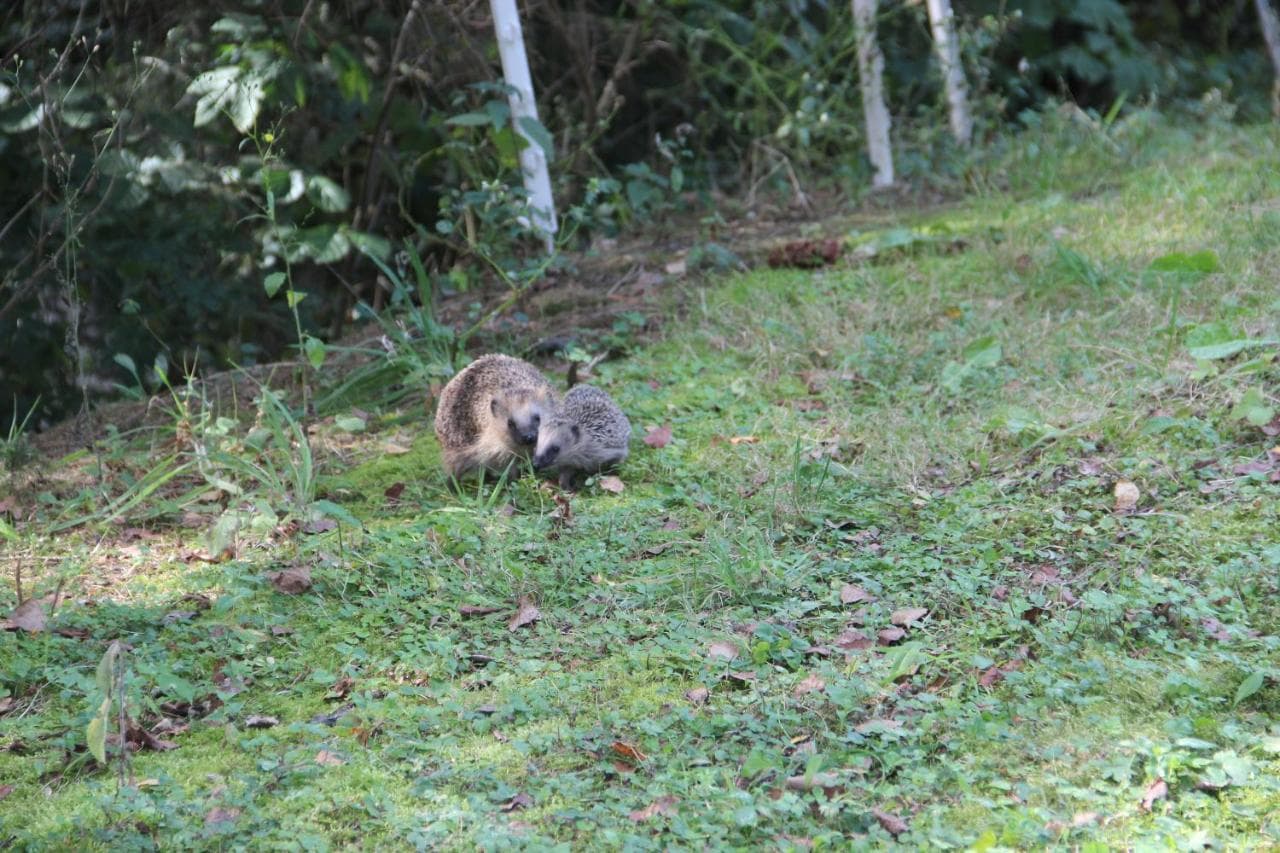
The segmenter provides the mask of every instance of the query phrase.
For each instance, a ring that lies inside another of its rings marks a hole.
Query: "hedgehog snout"
[[[533,462],[535,469],[542,469],[554,464],[559,452],[559,446],[552,446],[545,449],[535,455]]]

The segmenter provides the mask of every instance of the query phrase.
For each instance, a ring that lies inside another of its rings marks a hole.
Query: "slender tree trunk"
[[[970,143],[972,135],[972,118],[969,106],[967,83],[961,61],[952,8],[950,0],[927,0],[926,4],[935,46],[943,75],[952,133],[957,142],[964,147]]]
[[[1272,108],[1274,117],[1280,120],[1280,22],[1270,4],[1269,0],[1254,0],[1260,22],[1265,44],[1276,74],[1276,79],[1273,89]]]
[[[887,187],[894,183],[894,174],[890,134],[890,116],[884,99],[883,82],[884,59],[876,38],[875,23],[877,0],[850,0],[858,36],[857,53],[861,91],[866,127],[869,158],[875,170],[873,187]]]

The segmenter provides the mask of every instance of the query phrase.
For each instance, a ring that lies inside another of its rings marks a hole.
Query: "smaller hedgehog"
[[[536,367],[520,359],[498,354],[489,354],[478,358],[454,376],[441,393],[435,419],[435,431],[442,447],[442,464],[448,476],[459,478],[474,471],[500,473],[513,461],[528,458],[536,443],[540,426],[558,404],[558,396],[554,388]]]
[[[543,419],[533,460],[535,470],[558,470],[561,488],[572,488],[577,473],[593,473],[622,462],[628,454],[631,427],[627,417],[607,393],[590,385],[578,385],[571,389],[549,417]]]

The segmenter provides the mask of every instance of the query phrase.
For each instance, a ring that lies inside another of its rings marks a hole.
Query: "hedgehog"
[[[488,354],[478,358],[454,376],[441,392],[435,418],[435,431],[442,448],[442,463],[446,473],[455,480],[473,472],[501,474],[513,461],[529,458],[536,444],[541,423],[546,420],[559,402],[557,391],[536,367],[520,359],[500,354]]]
[[[589,385],[578,385],[571,389],[549,417],[544,419],[540,428],[533,460],[535,471],[558,471],[561,488],[572,488],[577,473],[594,473],[622,462],[627,456],[631,426],[626,416],[606,392]]]

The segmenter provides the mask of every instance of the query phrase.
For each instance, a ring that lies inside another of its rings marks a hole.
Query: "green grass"
[[[552,492],[527,477],[500,491],[448,489],[427,420],[389,456],[375,416],[361,450],[319,455],[317,493],[361,518],[364,527],[244,540],[230,563],[187,562],[180,527],[118,554],[119,542],[42,534],[58,496],[43,499],[10,546],[45,594],[58,573],[34,558],[55,555],[71,582],[54,626],[87,629],[89,637],[0,634],[0,694],[14,698],[0,725],[0,840],[18,848],[419,846],[449,849],[883,846],[895,840],[875,809],[904,820],[903,847],[1047,848],[1262,847],[1280,845],[1279,490],[1266,473],[1236,473],[1278,442],[1232,412],[1250,387],[1274,407],[1280,372],[1272,345],[1196,364],[1187,338],[1214,321],[1255,340],[1279,337],[1280,141],[1274,128],[1182,127],[1140,112],[1104,136],[1049,117],[974,176],[975,195],[938,213],[886,215],[883,225],[960,234],[960,250],[924,242],[820,272],[762,270],[685,287],[683,319],[625,359],[596,368],[638,432],[618,496],[590,484],[572,500],[573,524],[559,524]],[[129,713],[153,727],[165,702],[222,702],[172,738],[178,749],[132,754],[125,787],[83,751],[98,658],[115,638],[126,640]],[[842,649],[852,631],[874,640],[900,608],[928,608],[897,645]],[[1151,273],[1155,257],[1210,249],[1220,262],[1210,274]],[[310,566],[315,585],[297,597],[275,592],[266,574],[297,562]],[[1115,481],[1132,480],[1142,493],[1136,514],[1113,513]],[[542,618],[513,632],[505,623],[526,595]],[[674,441],[652,450],[638,436],[667,422]],[[1169,791],[1146,811],[1143,796],[1161,778]],[[844,585],[859,585],[871,600],[842,604]],[[731,663],[708,653],[728,641],[740,652]],[[274,728],[247,728],[253,714],[278,718]],[[464,616],[463,605],[499,607],[491,616]],[[397,481],[407,486],[394,507],[383,493]],[[314,720],[350,705],[334,725]],[[668,814],[631,816],[662,802]]]

